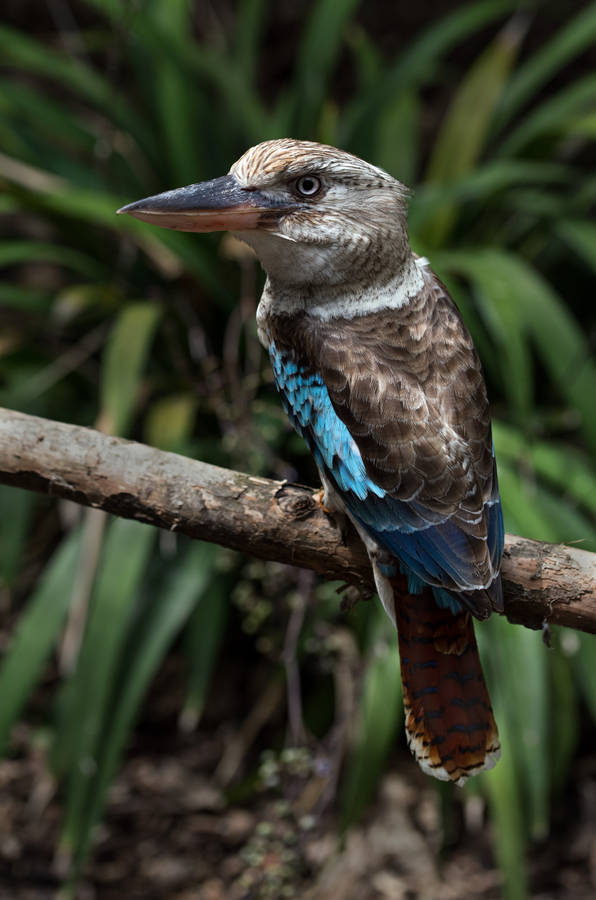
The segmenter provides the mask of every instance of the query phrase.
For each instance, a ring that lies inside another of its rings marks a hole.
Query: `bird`
[[[478,653],[472,621],[504,610],[500,572],[504,533],[486,387],[478,354],[457,306],[426,260],[411,251],[407,223],[408,189],[387,172],[343,150],[315,142],[287,138],[266,141],[248,149],[223,177],[164,192],[129,204],[118,211],[158,226],[192,232],[229,231],[253,248],[267,276],[257,312],[258,335],[269,356],[276,386],[288,417],[314,457],[322,483],[321,505],[331,514],[351,521],[367,549],[379,598],[397,629],[407,738],[410,750],[425,774],[462,786],[470,776],[491,769],[501,756],[498,732]]]

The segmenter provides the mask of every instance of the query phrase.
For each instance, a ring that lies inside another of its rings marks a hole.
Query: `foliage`
[[[590,298],[596,269],[595,230],[588,217],[596,186],[588,161],[595,139],[596,78],[581,71],[582,54],[596,36],[596,4],[587,5],[530,54],[523,42],[536,23],[505,0],[475,0],[427,27],[393,58],[386,59],[358,21],[355,0],[316,0],[301,28],[291,73],[265,102],[258,63],[271,13],[263,0],[241,0],[225,34],[195,38],[193,8],[187,0],[130,4],[120,0],[86,0],[86,29],[40,39],[7,26],[0,27],[0,204],[9,224],[0,242],[1,288],[0,401],[5,405],[142,439],[211,461],[266,474],[315,478],[303,448],[288,432],[256,341],[253,318],[258,279],[252,261],[218,239],[154,230],[113,213],[125,202],[174,186],[220,175],[248,146],[266,138],[290,135],[336,143],[376,163],[414,187],[410,221],[412,243],[444,278],[467,319],[484,362],[497,416],[494,431],[507,529],[536,539],[575,542],[596,551],[595,421],[596,369],[587,335],[594,324]],[[150,680],[182,628],[189,661],[188,699],[181,721],[194,728],[205,704],[231,595],[253,598],[246,619],[258,633],[266,619],[254,597],[272,597],[264,580],[214,548],[164,542],[140,524],[109,522],[91,511],[70,530],[54,516],[52,533],[41,553],[45,568],[23,609],[0,673],[0,741],[6,748],[12,726],[43,672],[53,648],[61,647],[62,682],[51,718],[52,768],[64,785],[66,809],[62,847],[74,875],[83,863],[111,781]],[[491,807],[508,898],[525,897],[524,847],[548,830],[550,801],[568,776],[578,726],[576,690],[595,714],[596,676],[586,661],[594,645],[585,637],[546,653],[538,635],[493,621],[479,630],[504,744],[504,760],[481,786]],[[362,702],[345,772],[341,808],[348,825],[372,795],[401,715],[397,696],[379,701],[379,678],[397,695],[395,646],[375,617],[361,631]],[[31,581],[27,542],[32,524],[54,508],[30,495],[1,488],[0,577],[19,604]],[[428,100],[447,82],[448,107],[430,137],[423,118]],[[473,42],[475,58],[462,75],[455,63],[463,42]],[[349,64],[356,89],[343,101],[337,73]],[[313,634],[325,610],[337,617],[336,601],[309,615],[306,634]],[[314,688],[306,706],[326,705]]]

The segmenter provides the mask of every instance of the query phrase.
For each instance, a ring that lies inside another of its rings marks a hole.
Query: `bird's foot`
[[[347,545],[349,530],[349,521],[347,516],[343,509],[335,502],[333,492],[323,487],[312,495],[315,502],[322,510],[333,522],[340,534],[341,544]]]
[[[322,511],[328,515],[333,515],[333,511],[329,507],[325,505],[326,501],[326,492],[324,488],[321,488],[313,494],[313,499],[322,510]]]
[[[352,611],[359,602],[370,600],[373,594],[372,590],[363,585],[359,586],[346,583],[337,588],[336,593],[343,594],[341,601],[341,611],[345,613]]]

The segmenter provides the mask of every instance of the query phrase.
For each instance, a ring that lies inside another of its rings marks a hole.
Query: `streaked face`
[[[252,246],[271,277],[294,282],[337,283],[365,252],[377,251],[384,242],[394,246],[405,228],[405,189],[387,173],[335,148],[313,143],[285,139],[262,143],[248,150],[232,167],[227,176],[157,195],[131,204],[120,210],[149,223],[180,230],[201,232],[229,230]]]

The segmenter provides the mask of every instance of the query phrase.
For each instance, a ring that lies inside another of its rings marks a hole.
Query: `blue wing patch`
[[[407,575],[410,593],[420,593],[426,584],[431,583],[438,605],[460,612],[463,607],[451,591],[472,590],[479,587],[473,564],[473,555],[470,551],[470,538],[457,522],[426,509],[414,500],[405,501],[389,496],[368,475],[359,449],[346,426],[337,415],[332,405],[326,386],[318,373],[303,369],[291,359],[280,354],[273,343],[269,351],[276,384],[291,422],[307,443],[319,467],[328,473],[340,492],[349,511],[377,541],[399,560],[402,572]],[[503,523],[495,476],[494,494],[485,505],[490,555],[497,568],[503,548]]]
[[[340,491],[352,493],[358,500],[363,501],[370,496],[383,497],[386,493],[368,477],[359,449],[347,428],[334,411],[325,385],[317,373],[304,373],[293,361],[281,357],[273,343],[269,349],[276,385],[281,394],[284,407],[294,427],[308,443],[318,465],[331,473]]]

